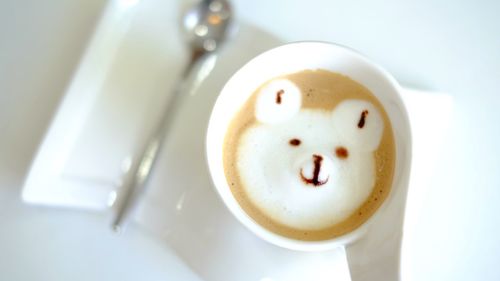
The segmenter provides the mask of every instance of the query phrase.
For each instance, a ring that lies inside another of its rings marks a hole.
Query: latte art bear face
[[[302,108],[302,91],[290,81],[282,79],[272,81],[262,88],[258,94],[255,105],[255,117],[257,121],[242,134],[237,151],[237,168],[241,177],[242,185],[253,204],[269,217],[282,224],[297,229],[322,229],[340,222],[348,217],[367,200],[373,189],[376,177],[374,151],[378,148],[384,128],[384,122],[378,109],[370,102],[358,99],[348,99],[341,102],[331,110]]]

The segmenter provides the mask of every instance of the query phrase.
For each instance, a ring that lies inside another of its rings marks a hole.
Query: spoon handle
[[[185,92],[187,85],[188,79],[196,65],[201,61],[205,53],[200,51],[193,51],[189,62],[183,71],[171,94],[158,124],[152,132],[146,143],[135,157],[122,185],[123,195],[115,217],[112,223],[112,229],[118,233],[122,231],[130,216],[146,189],[152,170],[154,167],[161,149],[163,141],[168,134],[181,102],[181,93]]]

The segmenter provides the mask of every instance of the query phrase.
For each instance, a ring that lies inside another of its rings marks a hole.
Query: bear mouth
[[[314,165],[313,178],[308,178],[303,175],[303,170],[301,167],[300,174],[301,178],[306,184],[310,184],[316,187],[323,185],[327,183],[329,179],[329,175],[324,181],[319,181],[319,176],[321,169],[321,164],[323,160],[323,157],[319,155],[314,154],[313,157],[314,161]]]

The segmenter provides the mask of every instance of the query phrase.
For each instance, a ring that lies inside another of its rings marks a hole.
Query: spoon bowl
[[[185,38],[185,40],[192,52],[210,52],[214,51],[225,41],[228,36],[232,19],[232,10],[229,4],[226,0],[204,0],[186,11],[182,19],[182,32]]]

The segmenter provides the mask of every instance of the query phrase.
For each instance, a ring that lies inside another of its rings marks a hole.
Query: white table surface
[[[399,1],[387,0],[365,1],[262,1],[239,1],[234,4],[240,18],[287,41],[304,40],[327,40],[350,46],[366,54],[389,70],[403,85],[449,93],[454,99],[454,111],[447,144],[440,153],[434,174],[427,175],[425,193],[410,191],[408,226],[403,248],[408,253],[403,260],[403,280],[500,280],[500,218],[500,130],[498,110],[500,106],[500,1]],[[20,200],[19,194],[27,169],[60,98],[74,70],[104,3],[96,0],[78,1],[18,1],[0,0],[0,280],[197,280],[196,276],[164,245],[138,229],[132,228],[124,237],[116,238],[107,229],[109,218],[101,214],[25,206]],[[411,199],[412,193],[420,196]]]

